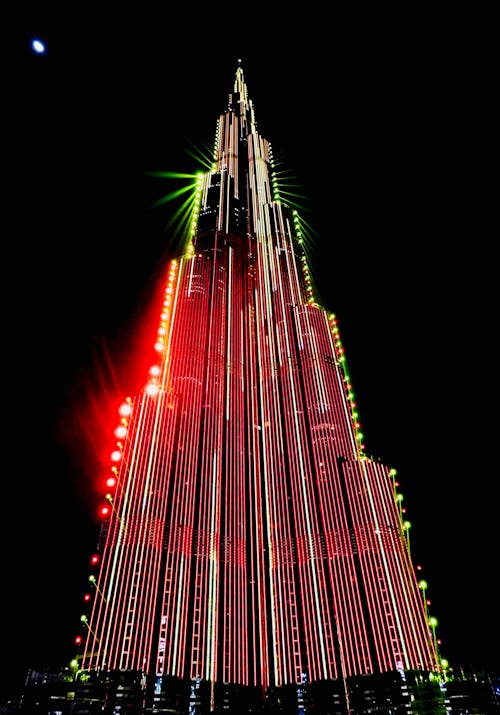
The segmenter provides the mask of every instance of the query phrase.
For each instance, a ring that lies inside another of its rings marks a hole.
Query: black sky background
[[[208,17],[179,25],[171,16],[149,15],[104,24],[76,7],[54,20],[31,12],[11,24],[4,88],[6,213],[3,242],[4,418],[3,581],[5,680],[2,692],[19,686],[28,667],[65,664],[74,655],[89,567],[98,536],[96,480],[103,446],[111,443],[116,401],[130,393],[140,378],[132,369],[144,340],[153,340],[156,325],[155,292],[173,247],[165,227],[171,208],[150,206],[177,184],[147,175],[152,171],[193,172],[200,167],[186,149],[213,142],[217,117],[225,108],[240,57],[260,129],[308,197],[306,218],[318,234],[311,262],[320,301],[337,315],[369,453],[397,469],[409,521],[413,556],[429,586],[430,612],[437,617],[442,656],[453,665],[484,667],[500,673],[498,610],[498,511],[497,422],[494,411],[497,269],[493,251],[499,223],[490,219],[498,201],[492,185],[492,54],[487,19],[402,17],[311,18],[310,24],[247,20],[245,33],[225,29]],[[28,45],[35,34],[47,42],[48,54],[36,57]]]

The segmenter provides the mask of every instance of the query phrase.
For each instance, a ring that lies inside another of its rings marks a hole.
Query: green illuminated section
[[[269,155],[271,168],[271,172],[270,176],[273,200],[279,203],[285,203],[292,208],[308,212],[309,210],[305,204],[301,200],[306,200],[309,198],[295,190],[300,189],[301,185],[292,181],[298,177],[291,174],[288,169],[277,169],[283,163],[274,159],[272,147],[269,145]]]
[[[169,213],[169,218],[164,227],[164,231],[171,231],[172,246],[182,255],[191,256],[194,250],[192,243],[198,220],[202,194],[202,187],[203,173],[190,174],[167,171],[158,171],[156,172],[147,172],[150,177],[172,180],[180,180],[186,183],[178,189],[174,189],[163,195],[152,204],[149,208],[157,208],[169,204],[173,204],[173,210]]]
[[[434,644],[441,668],[446,678],[446,670],[449,665],[447,660],[439,656],[439,648],[441,641],[437,638],[436,629],[438,625],[438,619],[435,617],[430,615],[428,608],[431,603],[427,596],[426,592],[428,588],[428,583],[423,579],[418,582],[418,587],[422,592],[423,595],[424,609],[427,622],[431,630]]]
[[[335,314],[330,314],[329,319],[330,326],[334,342],[335,351],[338,362],[341,366],[348,400],[350,405],[357,447],[358,456],[361,460],[366,458],[365,451],[364,436],[361,430],[361,424],[359,420],[359,414],[357,408],[357,404],[352,385],[350,374],[346,363],[345,352],[341,339],[336,317]]]
[[[196,160],[197,163],[207,171],[212,171],[216,169],[216,146],[212,147],[206,144],[199,146],[192,144],[190,149],[185,149],[186,153]],[[217,138],[218,136],[218,124],[217,126]]]
[[[307,255],[311,257],[316,241],[317,232],[312,227],[299,213],[295,208],[293,214],[294,226],[299,242],[303,247]]]
[[[292,177],[285,171],[273,171],[271,175],[271,183],[273,195],[273,199],[278,202],[282,201],[292,207],[307,211],[307,207],[298,200],[302,199],[306,199],[307,197],[292,190],[300,187],[300,184],[295,184],[290,181]]]

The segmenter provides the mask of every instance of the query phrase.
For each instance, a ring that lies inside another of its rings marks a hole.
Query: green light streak
[[[151,171],[146,173],[146,175],[157,178],[196,178],[196,174],[190,174],[174,172],[164,171]]]
[[[200,164],[208,171],[213,170],[214,166],[214,149],[209,145],[205,144],[201,147],[195,145],[191,142],[192,149],[185,149],[186,153],[193,158]]]
[[[199,171],[190,174],[171,171],[147,171],[147,176],[163,179],[190,180],[187,184],[176,189],[171,190],[152,203],[148,208],[151,209],[161,207],[172,202],[178,202],[181,197],[186,197],[172,212],[164,226],[164,231],[170,231],[174,250],[182,255],[188,252],[191,244],[193,219],[197,202],[197,194],[199,187],[200,176],[205,176]]]
[[[194,191],[192,193],[171,216],[164,227],[169,228],[175,225],[174,236],[178,234],[189,222],[191,217],[195,202],[195,194]],[[190,187],[191,191],[195,187]]]
[[[193,184],[190,185],[169,193],[159,199],[150,206],[150,208],[155,208],[159,206],[163,205],[173,200],[179,196],[189,191],[193,191]]]

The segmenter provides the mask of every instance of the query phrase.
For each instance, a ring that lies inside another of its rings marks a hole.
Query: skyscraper
[[[393,675],[404,683],[406,673],[438,673],[440,663],[410,556],[392,470],[366,455],[336,318],[314,300],[304,243],[304,225],[299,213],[280,198],[280,182],[269,142],[259,135],[242,68],[238,67],[227,110],[218,119],[212,168],[197,177],[185,253],[169,265],[155,348],[156,353],[143,392],[123,403],[117,422],[117,446],[111,457],[107,512],[95,561],[94,596],[78,666],[80,678],[105,673],[142,673],[158,703],[174,679],[197,686],[204,683],[215,685],[262,690],[291,687],[298,693],[306,683],[341,683],[347,708],[353,696],[349,683],[356,678]]]

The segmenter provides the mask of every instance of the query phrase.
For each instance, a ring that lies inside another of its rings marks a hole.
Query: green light
[[[77,668],[78,666],[78,661],[76,659],[72,659],[74,660],[71,660],[69,665],[70,665],[71,668]]]
[[[445,668],[446,668],[450,665],[449,664],[448,660],[443,658],[442,660],[441,658],[441,665]]]
[[[205,143],[203,147],[199,147],[190,142],[192,149],[185,149],[187,154],[195,159],[195,160],[209,171],[212,169],[214,159],[217,157],[216,148]]]
[[[418,584],[419,588],[424,591],[428,588],[428,585],[426,581],[425,580],[421,580]]]
[[[405,529],[410,529],[411,527],[411,522],[407,521],[405,521],[403,525]]]
[[[199,174],[192,175],[194,174],[189,174],[176,172],[162,171],[153,171],[145,173],[148,176],[159,178],[195,178]]]
[[[438,621],[437,618],[433,617],[430,617],[429,620],[429,625],[433,628],[434,628],[438,625]]]
[[[403,494],[397,494],[396,498],[398,502],[401,502],[404,498]]]
[[[86,623],[87,623],[87,617],[86,615],[82,615],[80,618],[80,621]]]
[[[159,199],[151,205],[151,208],[155,208],[163,205],[171,201],[185,193],[193,190],[193,183],[175,191],[170,192],[164,196]]]
[[[395,476],[397,473],[396,469],[392,468],[391,470],[390,468],[389,475],[391,476]]]

